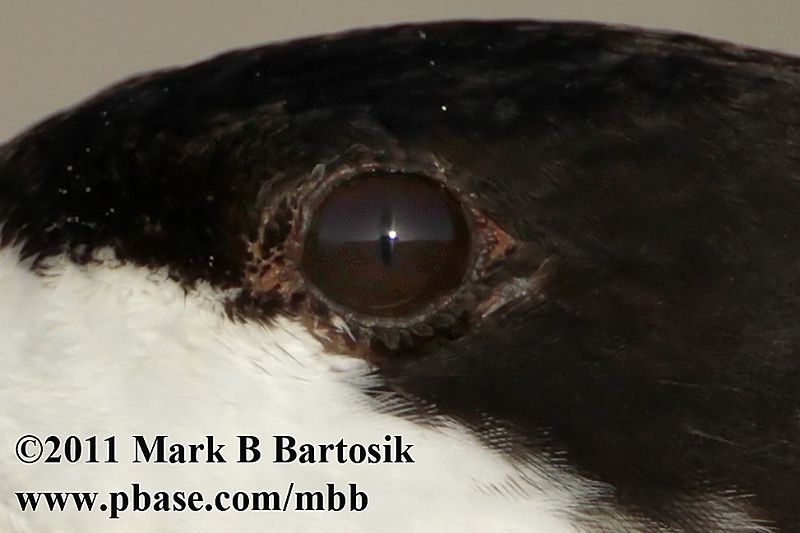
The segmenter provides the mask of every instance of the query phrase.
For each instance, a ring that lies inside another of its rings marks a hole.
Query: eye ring
[[[493,305],[495,284],[491,282],[497,264],[510,254],[516,253],[517,242],[481,211],[474,196],[463,191],[458,184],[471,178],[428,154],[393,152],[389,153],[363,148],[348,151],[336,161],[317,165],[306,175],[267,181],[257,196],[270,200],[259,205],[257,225],[247,248],[250,257],[245,272],[245,285],[239,299],[245,299],[247,307],[260,309],[267,320],[278,307],[306,324],[310,331],[333,350],[339,349],[359,352],[368,357],[385,348],[393,351],[400,347],[412,347],[434,336],[456,337],[482,308]],[[465,219],[469,240],[466,263],[459,283],[425,304],[395,316],[382,316],[358,311],[336,302],[310,281],[302,270],[303,245],[316,209],[338,187],[361,176],[376,174],[410,175],[438,187],[452,199]]]

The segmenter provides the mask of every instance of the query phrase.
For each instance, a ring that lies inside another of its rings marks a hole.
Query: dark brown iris
[[[427,178],[406,174],[374,174],[354,178],[334,188],[315,210],[305,239],[302,258],[302,269],[309,280],[328,298],[358,313],[388,317],[396,317],[411,313],[454,289],[462,280],[469,256],[469,232],[463,212],[456,200],[439,184]]]

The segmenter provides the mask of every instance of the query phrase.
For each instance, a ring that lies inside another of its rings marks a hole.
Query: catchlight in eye
[[[468,225],[460,204],[444,187],[431,179],[411,174],[392,173],[382,174],[375,173],[352,178],[332,189],[316,208],[305,236],[301,264],[304,274],[325,297],[355,312],[382,317],[397,317],[413,313],[456,288],[461,283],[469,258],[470,242]]]

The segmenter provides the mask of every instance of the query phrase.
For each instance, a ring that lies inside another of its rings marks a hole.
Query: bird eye
[[[456,288],[462,280],[470,253],[470,241],[467,221],[459,203],[443,186],[432,180],[418,175],[399,173],[378,173],[358,176],[334,187],[319,204],[311,218],[303,245],[301,267],[306,277],[327,298],[355,312],[382,317],[398,317],[417,311]]]

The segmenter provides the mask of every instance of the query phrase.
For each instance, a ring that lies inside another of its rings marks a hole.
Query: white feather
[[[301,326],[282,319],[273,327],[230,321],[222,312],[223,295],[206,286],[187,293],[164,274],[126,265],[80,267],[63,260],[55,260],[44,276],[32,274],[13,247],[0,251],[0,485],[0,531],[20,532],[151,531],[163,532],[272,531],[533,531],[551,533],[574,531],[566,512],[579,510],[583,501],[599,495],[603,488],[565,474],[557,481],[534,469],[522,470],[481,445],[473,435],[455,424],[435,430],[385,412],[363,393],[369,369],[361,360],[327,353]],[[209,500],[219,490],[237,491],[284,490],[293,481],[298,490],[321,490],[327,482],[355,483],[370,499],[364,512],[124,512],[119,520],[109,520],[105,512],[20,512],[14,491],[99,491],[127,490],[134,481],[149,491],[201,490]],[[413,445],[414,464],[271,464],[272,434],[290,434],[302,443],[383,442],[384,434],[399,435]],[[233,461],[236,435],[258,435],[265,455],[258,464],[132,464],[133,445],[130,435],[167,435],[175,442],[201,442],[207,434],[228,445],[228,461]],[[119,464],[21,464],[14,455],[16,440],[24,434],[90,437],[117,436]]]

